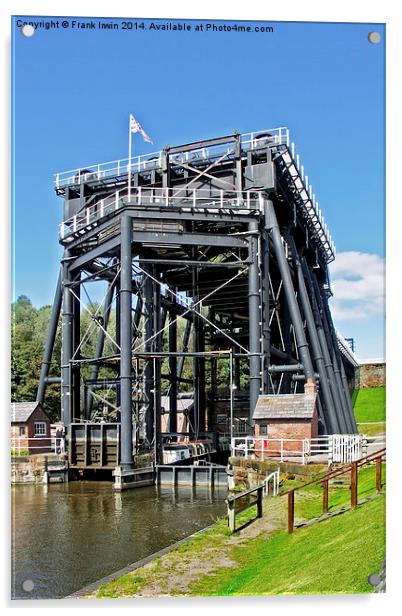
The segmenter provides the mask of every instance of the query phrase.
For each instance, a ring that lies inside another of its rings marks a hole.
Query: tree
[[[50,319],[51,307],[47,306],[37,309],[32,304],[30,299],[24,295],[20,295],[12,306],[12,328],[11,345],[12,349],[11,376],[11,400],[20,402],[36,400],[37,391],[45,343]],[[53,421],[60,413],[60,386],[48,386],[45,409]],[[49,374],[55,376],[60,374],[59,362],[61,345],[60,327],[56,338],[52,364],[50,368]]]

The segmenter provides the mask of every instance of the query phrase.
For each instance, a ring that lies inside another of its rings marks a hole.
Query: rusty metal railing
[[[351,478],[350,482],[351,500],[351,508],[355,508],[358,504],[358,468],[375,461],[376,465],[376,492],[380,493],[382,485],[382,461],[386,454],[386,447],[369,455],[365,456],[341,469],[328,473],[322,477],[299,486],[288,491],[280,496],[287,495],[288,501],[288,533],[292,533],[294,529],[294,514],[295,492],[312,485],[321,484],[323,489],[322,498],[322,504],[323,514],[328,513],[329,499],[329,481],[334,478],[344,475],[350,472]]]

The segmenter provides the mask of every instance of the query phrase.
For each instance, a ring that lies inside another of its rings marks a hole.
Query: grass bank
[[[360,423],[379,422],[385,422],[385,387],[373,387],[375,388],[360,389],[356,394],[354,402],[354,411],[356,422]]]
[[[363,434],[367,436],[375,436],[382,435],[386,433],[386,422],[373,422],[371,423],[358,423],[357,427],[360,434]]]
[[[380,570],[385,550],[385,498],[381,496],[338,517],[296,530],[292,536],[286,533],[286,497],[271,498],[265,501],[263,517],[233,536],[229,533],[226,519],[219,520],[211,529],[194,537],[171,552],[138,569],[100,587],[91,597],[117,597],[181,595],[189,596],[324,593],[365,593],[373,590],[366,580],[369,574]],[[321,514],[321,492],[318,486],[311,486],[297,493],[295,504],[296,523]],[[359,472],[359,498],[374,493],[375,479],[373,466]],[[349,503],[350,490],[341,488],[330,488],[329,511]],[[255,514],[251,508],[239,516],[239,523],[247,521]],[[287,481],[283,489],[296,486],[295,482]]]
[[[265,541],[255,539],[250,542],[246,549],[239,547],[234,548],[232,556],[237,562],[236,570],[223,570],[202,578],[196,583],[192,585],[190,595],[230,595],[355,593],[367,593],[373,591],[367,580],[370,573],[379,572],[384,558],[385,544],[384,496],[379,496],[375,500],[335,518],[298,530],[292,536],[280,531]]]

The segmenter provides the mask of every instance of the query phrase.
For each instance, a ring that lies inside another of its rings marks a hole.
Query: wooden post
[[[382,457],[378,457],[376,460],[376,491],[378,494],[381,490],[382,484]]]
[[[323,490],[323,513],[327,513],[328,511],[328,484],[329,484],[328,480],[326,480],[322,482]]]
[[[351,466],[351,507],[354,508],[357,506],[358,502],[358,469],[357,462],[353,462]]]
[[[294,490],[291,490],[288,494],[288,533],[293,533],[294,527]]]
[[[228,509],[228,523],[230,531],[233,532],[235,531],[235,501],[233,500],[226,500],[227,505]]]

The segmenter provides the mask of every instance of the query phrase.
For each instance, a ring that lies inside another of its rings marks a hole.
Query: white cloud
[[[336,321],[366,320],[373,316],[382,314],[384,310],[385,284],[385,261],[378,255],[374,254],[350,251],[339,253],[334,261],[330,266],[331,284],[334,294],[331,300],[331,310]]]

